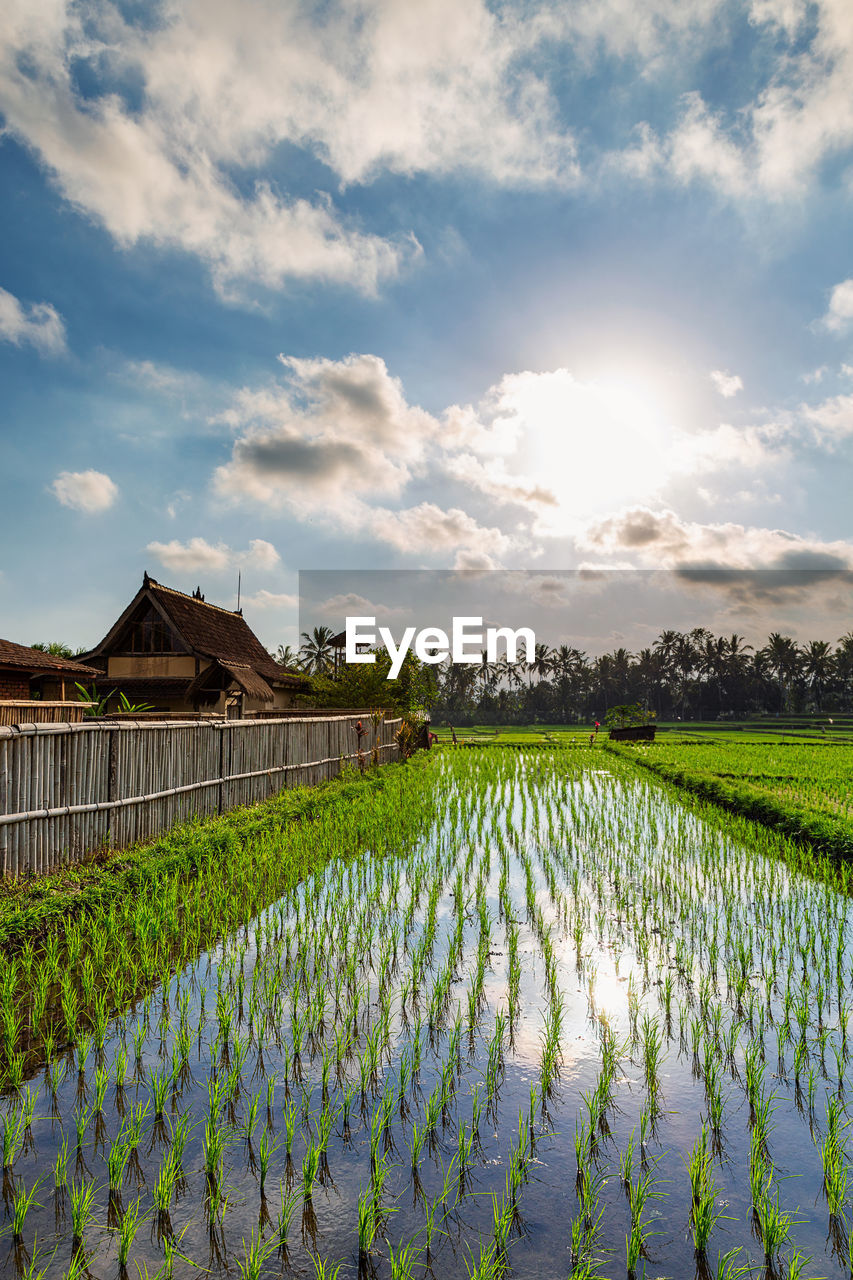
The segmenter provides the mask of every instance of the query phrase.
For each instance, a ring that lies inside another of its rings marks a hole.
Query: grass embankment
[[[387,788],[401,765],[387,765],[360,776],[352,771],[319,785],[289,789],[258,805],[241,807],[218,817],[182,823],[153,840],[122,850],[104,850],[92,859],[69,865],[50,875],[14,881],[0,880],[0,949],[13,948],[29,937],[38,936],[82,915],[96,916],[119,900],[140,896],[169,882],[189,879],[209,864],[230,864],[249,859],[258,841],[282,837],[290,826],[315,823],[331,807],[351,805]],[[282,848],[283,883],[296,882],[320,865],[329,852],[317,842],[311,847],[292,841]],[[425,763],[419,756],[409,763],[416,767]]]
[[[853,717],[835,715],[831,721],[825,716],[756,717],[741,721],[724,720],[710,721],[657,721],[658,738],[680,743],[730,742],[735,744],[784,742],[853,743]],[[548,747],[561,746],[588,747],[594,724],[541,724],[522,725],[490,725],[456,726],[457,744],[465,746],[535,746]],[[451,744],[452,738],[450,726],[434,724],[430,727],[442,745]],[[607,740],[607,730],[599,728],[596,745]]]
[[[834,856],[853,858],[853,748],[830,742],[760,743],[756,744],[727,741],[683,744],[662,740],[648,746],[606,745],[609,752],[630,760],[676,786],[733,812],[758,822]]]

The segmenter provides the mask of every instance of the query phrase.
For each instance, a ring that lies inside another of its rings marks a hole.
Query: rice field
[[[420,1278],[570,1277],[850,1276],[850,1134],[853,931],[850,873],[758,826],[678,797],[618,754],[541,750],[441,752],[382,770],[384,782],[285,829],[272,825],[187,877],[163,877],[155,890],[58,925],[0,960],[0,1128],[4,1203],[0,1269],[12,1277],[239,1276]],[[293,866],[317,867],[300,880]]]
[[[783,803],[812,813],[844,818],[853,824],[853,747],[833,742],[787,743],[743,743],[735,741],[697,741],[688,745],[673,743],[664,738],[645,748],[648,761],[708,774],[720,779],[745,783],[758,794],[763,794]]]

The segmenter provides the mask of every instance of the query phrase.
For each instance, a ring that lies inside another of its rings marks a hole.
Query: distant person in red
[[[594,723],[594,730],[590,737],[590,744],[591,748],[594,745],[597,733],[600,726],[600,722],[596,721]]]

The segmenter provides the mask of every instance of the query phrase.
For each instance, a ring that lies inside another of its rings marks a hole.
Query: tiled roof
[[[0,667],[12,667],[33,672],[55,672],[83,678],[98,674],[95,668],[76,661],[9,641],[0,639]]]

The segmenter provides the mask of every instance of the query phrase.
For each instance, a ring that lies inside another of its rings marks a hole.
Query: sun
[[[553,493],[557,504],[545,517],[567,531],[574,519],[599,514],[625,504],[652,499],[671,472],[672,411],[661,386],[652,378],[604,372],[585,382],[562,369],[548,374],[520,376],[513,390],[513,403],[519,427],[520,452],[530,474]]]

